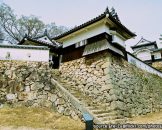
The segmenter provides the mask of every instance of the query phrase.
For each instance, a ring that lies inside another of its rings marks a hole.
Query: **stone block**
[[[51,89],[49,85],[47,85],[43,88],[45,89],[43,90],[50,91],[50,89]]]
[[[28,95],[26,100],[34,100],[38,98],[37,95],[37,93],[35,92],[27,92]]]
[[[48,97],[48,98],[51,102],[55,102],[57,100],[58,96],[55,94],[53,94]]]
[[[63,106],[59,105],[57,108],[57,110],[59,113],[63,113],[65,109]]]
[[[45,86],[44,85],[43,83],[35,82],[35,83],[31,85],[31,90],[36,90],[41,89]]]
[[[30,86],[25,86],[25,92],[30,92],[31,91]]]
[[[125,110],[125,104],[123,102],[119,101],[112,101],[111,103],[111,107],[115,110]]]
[[[7,94],[6,97],[7,100],[15,100],[16,99],[16,95],[14,94]]]
[[[27,100],[28,96],[28,93],[26,92],[21,92],[19,93],[18,93],[17,97],[19,101],[23,101]]]
[[[102,69],[108,68],[108,63],[106,62],[102,65],[101,66]]]

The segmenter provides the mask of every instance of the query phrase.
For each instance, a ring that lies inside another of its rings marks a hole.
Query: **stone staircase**
[[[93,98],[93,97],[88,96],[79,90],[76,86],[75,82],[71,81],[71,79],[67,77],[61,77],[57,75],[58,76],[54,76],[55,83],[61,86],[65,89],[78,100],[76,100],[81,106],[83,108],[79,110],[83,113],[85,112],[88,113],[93,117],[95,125],[96,124],[103,124],[118,123],[122,123],[126,122],[126,119],[125,119],[121,116],[115,111],[108,107],[106,103],[98,102],[96,102]],[[75,102],[75,107],[78,107]]]

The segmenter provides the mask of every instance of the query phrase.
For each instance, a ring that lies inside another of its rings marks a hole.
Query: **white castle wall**
[[[31,47],[31,46],[26,48],[22,46],[22,49],[21,47],[19,48],[15,47],[14,49],[13,44],[12,46],[8,47],[10,46],[5,47],[7,46],[0,46],[0,60],[16,60],[31,61],[39,61],[48,62],[49,60],[49,49],[47,48],[35,47]]]

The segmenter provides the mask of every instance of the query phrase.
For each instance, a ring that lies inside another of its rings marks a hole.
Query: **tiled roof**
[[[135,45],[130,47],[133,49],[138,48],[145,46],[148,46],[153,45],[157,48],[158,48],[156,42],[157,41],[153,41],[153,42],[147,40],[143,38],[139,39],[141,40]]]
[[[34,49],[38,50],[36,49],[41,50],[48,50],[50,49],[46,46],[37,46],[23,45],[19,45],[5,44],[0,44],[0,48],[14,48],[27,49]]]
[[[33,38],[33,39],[37,39],[41,38],[45,36],[52,42],[53,42],[49,35],[48,34],[47,30],[46,28],[43,34]]]
[[[60,46],[59,46],[55,43],[52,42],[52,43],[45,42],[40,40],[34,39],[35,38],[24,37],[21,42],[17,43],[20,45],[22,45],[26,40],[34,42],[47,46],[54,48],[57,48],[55,49],[62,47]]]
[[[92,24],[93,23],[94,23],[104,18],[108,15],[108,18],[114,22],[115,24],[119,26],[123,29],[130,35],[133,37],[134,36],[136,36],[136,34],[135,34],[128,29],[122,24],[121,23],[119,20],[120,19],[117,19],[111,15],[111,14],[108,9],[108,7],[105,11],[105,12],[98,16],[94,18],[87,22],[75,27],[72,29],[60,35],[53,38],[52,39],[56,40],[72,33],[85,27]]]

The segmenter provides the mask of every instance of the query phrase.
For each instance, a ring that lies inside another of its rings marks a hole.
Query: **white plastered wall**
[[[16,60],[31,61],[39,61],[48,62],[49,60],[49,50],[45,50],[31,49],[14,48],[13,48],[0,48],[0,60]]]

